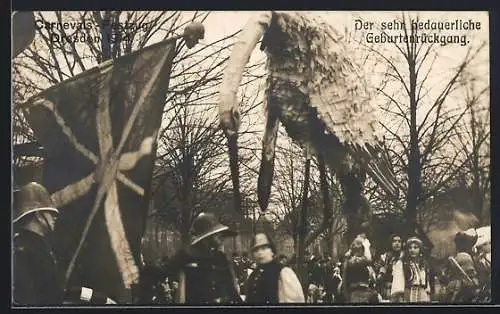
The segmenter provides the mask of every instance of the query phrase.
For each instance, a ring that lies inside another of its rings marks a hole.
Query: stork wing
[[[308,85],[310,101],[310,105],[317,109],[319,119],[323,121],[328,131],[336,136],[352,156],[362,164],[370,176],[387,192],[393,196],[398,196],[398,184],[387,156],[383,153],[379,145],[380,137],[375,126],[378,122],[377,115],[377,109],[374,104],[370,102],[371,98],[366,81],[356,65],[349,58],[351,53],[331,26],[321,23],[313,23],[310,25],[312,38],[310,43],[311,65],[311,78]]]

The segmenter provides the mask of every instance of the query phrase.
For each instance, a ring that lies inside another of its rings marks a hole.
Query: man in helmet
[[[48,239],[53,231],[58,214],[58,210],[53,206],[48,192],[42,185],[32,182],[23,186],[14,194],[14,236],[13,240],[14,254],[13,270],[14,274],[13,289],[13,302],[17,305],[59,305],[63,303],[64,293],[64,284],[50,243]]]
[[[165,270],[168,275],[178,277],[179,287],[176,303],[199,304],[236,304],[242,302],[240,295],[236,276],[232,264],[226,257],[222,251],[224,237],[231,236],[236,236],[235,232],[229,230],[229,227],[220,223],[213,214],[207,213],[201,213],[194,221],[190,230],[191,242],[189,246],[178,251],[168,264]]]

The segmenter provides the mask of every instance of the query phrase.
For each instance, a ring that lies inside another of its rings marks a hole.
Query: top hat
[[[200,213],[193,222],[190,232],[192,238],[191,245],[193,245],[210,236],[219,233],[223,232],[227,236],[235,236],[237,233],[233,231],[229,230],[229,227],[220,223],[213,214],[209,213]]]
[[[35,18],[33,12],[25,11],[17,11],[12,14],[12,57],[14,58],[30,45],[33,40],[35,36]]]
[[[273,252],[276,253],[276,248],[274,244],[270,238],[264,233],[257,233],[252,239],[251,251],[253,251],[260,247],[262,247],[266,246],[270,247]]]
[[[58,214],[59,212],[53,205],[49,193],[44,186],[38,183],[34,182],[30,182],[19,189],[14,195],[14,206],[15,214],[13,222],[15,223],[19,221],[24,217],[32,213],[40,211],[50,211],[54,212]]]

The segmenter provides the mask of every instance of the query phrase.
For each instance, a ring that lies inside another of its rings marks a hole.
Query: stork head
[[[224,76],[219,95],[219,115],[221,127],[228,138],[237,134],[240,123],[240,115],[239,104],[237,100],[237,93],[242,80],[244,69],[248,62],[252,53],[258,42],[263,36],[271,22],[272,12],[264,12],[259,14],[247,22],[233,47],[230,58],[224,72]]]
[[[240,114],[239,103],[237,99],[237,95],[242,79],[244,69],[248,62],[252,53],[258,42],[263,36],[271,22],[272,12],[264,12],[257,15],[248,22],[244,27],[239,37],[233,47],[230,58],[224,72],[223,80],[219,94],[219,112],[220,126],[224,133],[228,139],[231,173],[235,198],[237,203],[236,206],[239,207],[239,179],[238,162],[237,141],[238,131],[240,124]]]

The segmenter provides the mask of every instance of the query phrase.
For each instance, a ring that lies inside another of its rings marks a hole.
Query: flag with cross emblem
[[[161,122],[176,44],[176,39],[171,39],[158,43],[117,59],[108,61],[46,90],[23,104],[23,111],[46,154],[43,177],[43,183],[51,193],[55,205],[61,212],[56,228],[57,253],[66,272],[68,285],[83,285],[102,292],[120,303],[132,303],[132,289],[139,279],[140,244],[146,221],[153,165],[156,148],[156,139]]]

